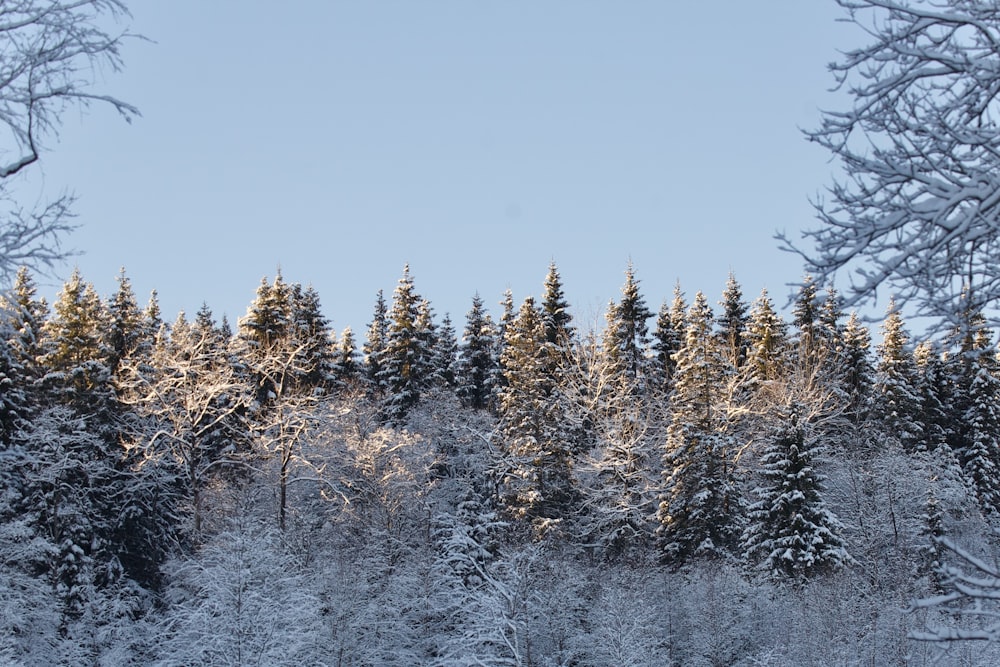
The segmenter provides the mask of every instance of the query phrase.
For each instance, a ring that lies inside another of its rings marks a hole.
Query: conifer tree
[[[905,331],[903,321],[894,301],[891,299],[882,325],[883,341],[878,350],[879,356],[874,387],[874,397],[876,408],[887,433],[897,438],[904,448],[909,451],[917,449],[924,439],[919,419],[920,401],[916,388],[916,371],[911,353],[908,348],[909,338]]]
[[[17,273],[10,297],[0,296],[12,329],[10,341],[11,350],[16,362],[22,369],[25,384],[31,386],[40,381],[43,374],[40,361],[44,353],[43,344],[43,327],[49,316],[49,307],[45,300],[36,298],[37,287],[27,268],[22,267]],[[25,387],[29,392],[31,387]]]
[[[871,337],[868,328],[862,324],[856,312],[852,312],[845,325],[843,333],[843,342],[841,384],[846,415],[855,426],[863,423],[867,417],[871,392],[874,381],[874,370],[870,357]]]
[[[295,371],[296,375],[295,384],[297,390],[310,393],[325,393],[331,389],[334,374],[333,343],[329,320],[322,313],[319,294],[312,286],[302,289],[300,285],[294,284],[292,292],[291,315],[292,332],[291,338],[296,350]]]
[[[932,341],[923,341],[914,348],[913,355],[916,373],[916,392],[919,399],[919,411],[921,424],[922,442],[916,449],[934,452],[949,447],[949,441],[953,440],[952,434],[955,428],[951,418],[949,407],[952,402],[953,386],[940,347]],[[949,455],[955,456],[949,449]]]
[[[364,376],[372,394],[383,395],[386,389],[384,382],[383,369],[384,357],[388,339],[388,311],[382,290],[378,290],[372,321],[368,327],[366,339],[362,349],[364,357]]]
[[[811,276],[806,276],[797,293],[792,312],[795,333],[790,361],[795,365],[795,372],[820,389],[836,392],[837,376],[843,367],[839,356],[841,344],[837,321],[840,315],[839,302],[835,292],[829,290],[827,300],[821,301],[819,297],[819,287]]]
[[[783,377],[788,371],[788,343],[787,326],[774,309],[773,303],[765,288],[752,305],[745,334],[748,356],[743,382],[748,390],[757,391],[768,384]]]
[[[615,384],[630,386],[636,394],[644,393],[648,368],[646,354],[646,350],[649,342],[647,320],[654,315],[647,307],[638,287],[639,283],[630,263],[626,271],[626,281],[622,289],[622,299],[617,303],[611,302],[606,314],[607,325],[604,332],[603,345],[605,360],[605,372]]]
[[[497,361],[496,372],[494,379],[494,394],[506,384],[506,371],[504,367],[504,348],[508,337],[507,332],[510,328],[517,314],[514,307],[512,291],[507,288],[500,303],[501,307],[501,316],[497,327],[496,344],[494,357]]]
[[[112,415],[114,398],[109,365],[110,351],[104,342],[107,328],[107,313],[103,303],[91,284],[84,281],[78,270],[74,270],[53,304],[53,313],[43,326],[44,338],[41,362],[46,372],[44,383],[46,391],[53,400],[73,408],[81,415],[90,415],[94,427],[101,430],[109,442],[113,437]]]
[[[0,441],[9,445],[10,437],[39,404],[39,383],[44,371],[39,363],[43,352],[43,326],[48,314],[48,307],[44,300],[36,300],[36,287],[27,268],[21,268],[16,275],[15,283],[11,292],[0,296],[0,432]]]
[[[968,348],[961,350],[962,360],[962,375],[960,376],[962,399],[958,404],[964,408],[961,421],[961,447],[958,453],[966,477],[974,488],[982,510],[986,513],[1000,512],[1000,374],[995,346],[981,316],[972,316],[969,333],[966,339]]]
[[[131,353],[142,344],[142,338],[147,332],[143,326],[143,314],[139,307],[129,279],[122,268],[117,279],[119,286],[116,292],[106,305],[109,317],[106,343],[109,349],[109,364],[112,374],[116,373],[118,365],[123,357]]]
[[[819,444],[808,432],[808,406],[793,401],[772,418],[776,421],[761,458],[763,484],[754,491],[759,499],[748,508],[748,523],[742,537],[747,560],[760,562],[762,568],[776,575],[803,580],[816,573],[847,564],[852,560],[846,550],[841,534],[843,527],[834,514],[827,508],[822,496],[822,477],[815,468]]]
[[[572,317],[569,311],[569,305],[565,297],[560,275],[556,266],[555,262],[551,262],[544,283],[544,289],[541,306],[542,318],[547,342],[560,350],[567,350],[573,336]]]
[[[422,390],[437,385],[439,380],[438,373],[444,370],[438,366],[438,362],[446,363],[444,359],[437,359],[440,334],[436,323],[432,306],[427,298],[421,298],[417,307],[417,317],[415,323],[415,337],[418,356],[414,371],[414,376],[418,387]]]
[[[265,406],[277,397],[277,385],[292,386],[283,379],[261,372],[261,367],[279,355],[278,349],[289,345],[293,331],[293,286],[285,282],[279,271],[270,285],[266,276],[262,278],[254,299],[248,307],[247,314],[238,321],[240,354],[256,386],[256,401],[261,406]]]
[[[447,312],[442,318],[437,334],[435,345],[431,353],[431,365],[432,371],[431,384],[451,390],[456,389],[457,377],[458,353],[458,342],[456,332],[449,314]]]
[[[545,529],[551,522],[560,520],[569,514],[575,497],[571,476],[571,452],[562,435],[554,393],[556,388],[550,371],[552,348],[548,343],[542,312],[535,305],[534,298],[528,297],[523,303],[516,317],[506,329],[502,360],[505,382],[499,393],[499,428],[502,435],[505,458],[502,485],[502,500],[514,516],[530,519],[540,529]]]
[[[718,321],[719,329],[719,334],[723,342],[725,352],[731,366],[738,370],[745,364],[748,352],[746,338],[744,334],[748,320],[748,304],[744,301],[742,289],[732,273],[730,273],[720,303],[722,307],[722,312]]]
[[[343,390],[353,386],[361,379],[361,366],[358,352],[352,329],[349,325],[342,332],[337,342],[336,349],[332,362],[332,366],[335,384],[338,389]]]
[[[421,332],[419,328],[421,300],[414,287],[408,264],[394,292],[392,306],[388,320],[388,333],[382,357],[379,380],[387,392],[385,404],[386,417],[398,421],[419,401],[422,380],[420,373],[425,367],[428,351],[422,345]]]
[[[664,561],[680,564],[695,556],[723,555],[735,545],[739,535],[739,498],[735,482],[732,460],[732,440],[726,432],[726,415],[719,396],[726,374],[724,354],[718,338],[713,335],[713,314],[703,293],[698,292],[688,314],[684,343],[676,355],[675,387],[671,399],[672,418],[668,431],[664,463],[665,488],[660,500],[658,538]]]
[[[24,388],[26,384],[23,367],[19,362],[12,348],[11,342],[15,335],[10,319],[4,316],[0,321],[0,451],[10,445],[12,437],[29,415],[30,406],[28,395]]]
[[[654,354],[657,384],[664,395],[668,395],[672,389],[673,376],[676,368],[676,362],[673,356],[680,348],[683,343],[686,324],[686,316],[688,307],[679,283],[674,288],[673,299],[669,307],[664,300],[659,311],[653,335],[652,349]]]
[[[818,298],[818,286],[811,276],[806,276],[797,293],[792,312],[793,324],[797,328],[800,354],[807,357],[813,353],[818,341],[818,329],[820,321],[820,306]]]
[[[291,299],[291,286],[286,283],[279,270],[271,284],[268,284],[266,276],[262,278],[254,299],[248,308],[247,313],[239,322],[240,334],[250,345],[258,356],[264,356],[269,348],[287,335],[292,324]]]
[[[466,322],[458,355],[457,382],[456,394],[463,404],[476,410],[482,410],[491,405],[498,365],[495,353],[497,347],[495,330],[489,314],[485,310],[483,301],[477,293],[472,300],[472,306],[466,317]]]

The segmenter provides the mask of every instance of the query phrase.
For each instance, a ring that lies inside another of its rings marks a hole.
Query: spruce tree
[[[466,317],[466,322],[458,355],[457,383],[456,394],[463,404],[476,410],[482,410],[491,405],[498,365],[495,353],[497,345],[495,329],[489,314],[485,310],[483,301],[477,293],[472,300],[472,306]]]
[[[13,361],[20,369],[23,389],[30,397],[29,402],[36,405],[40,403],[37,393],[44,371],[41,365],[41,359],[45,352],[43,345],[44,332],[43,327],[49,316],[49,307],[45,300],[37,298],[37,287],[27,268],[22,268],[17,272],[14,285],[9,296],[0,295],[10,328],[9,335],[10,352],[13,356]]]
[[[563,437],[556,398],[550,358],[553,349],[548,343],[542,312],[536,306],[533,298],[527,297],[516,316],[506,329],[502,360],[505,382],[499,393],[499,425],[505,454],[502,473],[502,500],[514,516],[531,520],[540,531],[569,515],[575,498],[571,477],[571,452]]]
[[[820,321],[820,304],[818,298],[818,286],[811,276],[806,276],[801,284],[795,299],[792,313],[793,323],[797,330],[799,353],[803,360],[809,360],[815,353],[818,342],[818,332]]]
[[[679,565],[696,556],[718,556],[726,553],[736,544],[739,534],[739,499],[733,469],[733,443],[726,431],[726,416],[720,395],[726,375],[724,352],[718,338],[713,335],[713,314],[703,293],[698,292],[688,314],[684,343],[676,355],[675,387],[671,399],[672,416],[668,431],[664,463],[665,485],[658,511],[660,525],[657,534],[663,560]]]
[[[921,424],[922,442],[916,449],[933,452],[949,448],[949,455],[954,456],[949,447],[950,434],[955,429],[949,411],[952,400],[953,386],[939,345],[931,341],[923,341],[914,348],[913,355],[916,373],[916,392],[919,399],[919,411]]]
[[[875,407],[887,434],[897,438],[907,452],[916,450],[924,440],[919,417],[921,402],[916,389],[916,371],[912,355],[908,347],[909,338],[905,330],[901,315],[896,307],[894,300],[890,300],[886,316],[882,324],[883,342],[878,348],[879,355],[873,392]]]
[[[417,316],[415,324],[415,338],[417,345],[418,356],[414,371],[414,375],[418,387],[422,390],[439,385],[442,378],[438,374],[448,372],[438,364],[450,364],[444,359],[438,359],[440,334],[432,306],[427,298],[421,298],[417,308]]]
[[[297,350],[295,366],[296,377],[295,382],[297,390],[308,393],[326,393],[332,388],[334,373],[333,339],[329,321],[322,313],[319,293],[311,286],[303,289],[297,283],[292,290],[291,318],[292,342]]]
[[[81,415],[89,415],[93,428],[100,429],[109,442],[114,439],[114,427],[112,423],[114,395],[109,364],[110,351],[105,342],[108,319],[106,308],[91,284],[83,281],[78,269],[74,271],[60,292],[53,306],[53,313],[43,326],[44,335],[41,362],[45,369],[44,387],[47,393],[55,402],[70,406]]]
[[[674,288],[673,299],[669,307],[666,302],[662,304],[658,314],[653,336],[652,350],[655,356],[655,370],[654,375],[657,379],[657,384],[663,395],[668,395],[672,390],[673,377],[676,369],[675,353],[680,349],[683,343],[686,324],[686,315],[688,307],[679,283]]]
[[[356,343],[352,329],[348,325],[342,332],[337,342],[332,362],[332,369],[336,388],[342,391],[350,388],[360,381],[362,370]]]
[[[381,360],[381,367],[378,380],[387,392],[385,402],[386,418],[400,421],[419,400],[422,379],[420,373],[426,366],[428,351],[423,347],[419,328],[421,299],[415,290],[414,283],[407,264],[394,292],[391,310],[389,314],[387,337]]]
[[[368,328],[365,342],[362,349],[363,354],[364,376],[370,393],[377,395],[383,395],[386,389],[384,382],[383,369],[384,358],[388,339],[388,312],[382,289],[377,292],[375,307],[372,320]]]
[[[738,370],[745,364],[748,352],[746,338],[744,334],[748,320],[748,304],[744,301],[742,290],[734,275],[730,272],[720,303],[722,311],[718,321],[719,331],[729,363]]]
[[[559,350],[567,350],[573,336],[572,317],[569,311],[569,305],[565,297],[561,278],[555,263],[551,262],[544,283],[544,289],[541,306],[542,319],[544,327],[546,341]]]
[[[746,391],[755,392],[784,377],[789,370],[787,325],[776,312],[765,288],[752,304],[745,335],[748,357],[743,374],[743,381]]]
[[[871,337],[868,328],[862,324],[856,312],[852,312],[844,326],[843,337],[841,388],[846,413],[852,424],[861,425],[867,418],[872,387],[874,383],[874,370],[870,357]]]
[[[118,365],[123,357],[133,352],[143,344],[143,338],[148,332],[143,325],[143,314],[140,309],[129,279],[122,268],[117,279],[119,288],[107,304],[108,324],[106,343],[109,349],[109,364],[112,374],[116,373]]]
[[[961,389],[964,400],[959,404],[965,407],[962,416],[962,446],[959,452],[959,458],[966,476],[974,488],[982,510],[986,513],[1000,512],[1000,378],[996,350],[982,317],[976,316],[971,325],[969,348],[962,351],[963,363],[961,381]]]
[[[24,388],[27,383],[24,377],[24,369],[14,353],[11,340],[16,336],[9,317],[1,317],[0,322],[0,451],[11,444],[11,439],[29,416],[30,404],[28,395]]]
[[[442,318],[438,331],[437,339],[431,355],[432,361],[432,384],[441,387],[451,390],[455,390],[457,382],[458,350],[459,345],[455,329],[449,314],[447,312]]]
[[[614,383],[630,386],[635,394],[644,393],[647,381],[646,377],[648,369],[646,352],[649,342],[647,320],[654,315],[647,307],[638,287],[639,282],[635,277],[631,263],[626,269],[626,281],[622,288],[622,299],[617,303],[611,303],[606,314],[606,326],[603,339],[603,347],[605,360],[605,372]]]
[[[793,402],[772,417],[775,423],[761,458],[763,484],[754,490],[759,499],[748,508],[748,523],[742,537],[747,560],[759,562],[762,568],[776,575],[793,579],[804,580],[817,573],[852,562],[841,534],[843,527],[834,514],[828,509],[822,496],[822,477],[815,468],[818,453],[818,442],[808,432],[807,406]]]

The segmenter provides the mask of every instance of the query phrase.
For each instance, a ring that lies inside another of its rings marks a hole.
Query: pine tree
[[[660,524],[657,534],[664,560],[678,565],[695,556],[722,555],[735,545],[739,535],[739,499],[733,471],[731,438],[726,432],[726,419],[719,395],[726,376],[724,353],[717,337],[713,335],[713,315],[704,294],[699,291],[688,313],[684,344],[676,354],[675,388],[671,398],[672,417],[668,432],[664,464],[665,489],[660,502],[658,516]]]
[[[840,535],[844,528],[822,499],[822,477],[814,467],[819,453],[818,444],[808,433],[807,406],[792,402],[775,415],[776,424],[761,458],[763,485],[754,490],[759,500],[749,507],[748,522],[742,538],[747,559],[760,562],[763,569],[788,578],[804,580],[816,573],[850,563],[851,559]]]
[[[497,347],[495,330],[490,316],[485,310],[483,301],[477,293],[473,298],[471,308],[467,315],[458,357],[457,382],[456,394],[463,404],[476,410],[482,410],[491,405],[498,365],[495,353]]]

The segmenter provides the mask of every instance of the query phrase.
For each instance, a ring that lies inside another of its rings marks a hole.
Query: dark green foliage
[[[561,279],[556,264],[552,261],[544,282],[544,290],[541,305],[541,315],[547,342],[559,349],[565,349],[573,337],[572,316],[569,312],[569,306],[564,293]]]
[[[362,369],[356,344],[353,333],[350,327],[346,327],[343,331],[337,342],[332,361],[332,371],[336,388],[340,390],[346,390],[356,385],[361,379]]]
[[[380,360],[381,368],[378,373],[378,383],[386,391],[385,402],[386,416],[393,420],[402,419],[410,409],[416,405],[420,396],[423,373],[427,367],[429,350],[423,346],[434,333],[428,329],[430,321],[428,312],[421,321],[421,300],[416,291],[407,265],[394,292],[392,305],[388,319],[387,336]]]
[[[744,334],[748,352],[747,363],[743,374],[745,383],[751,390],[755,390],[784,376],[789,371],[789,356],[787,325],[778,315],[774,308],[773,303],[765,289],[752,304],[748,323]]]
[[[382,291],[378,290],[372,322],[368,326],[366,341],[362,349],[364,357],[364,376],[371,394],[382,395],[385,390],[383,371],[383,359],[388,342],[388,330],[389,324],[387,307]]]
[[[883,342],[879,347],[879,355],[873,392],[874,409],[888,427],[887,431],[897,437],[906,450],[915,450],[920,446],[924,437],[920,416],[921,405],[916,385],[916,370],[912,355],[908,347],[909,338],[904,329],[903,321],[892,300],[882,326]]]
[[[736,544],[739,534],[739,499],[732,462],[734,441],[727,431],[723,392],[725,388],[726,364],[721,344],[713,332],[713,315],[704,294],[699,291],[688,313],[684,342],[675,356],[677,365],[671,402],[672,413],[664,456],[664,488],[658,511],[659,526],[657,536],[663,560],[679,565],[696,556],[718,556],[728,553]]]
[[[466,323],[459,349],[456,393],[463,404],[477,410],[486,409],[493,401],[494,382],[498,371],[496,332],[491,318],[485,310],[483,301],[478,294],[473,297],[472,306],[466,317]]]
[[[664,301],[658,314],[653,336],[652,349],[654,353],[655,370],[654,375],[656,379],[657,389],[664,395],[668,395],[672,389],[672,384],[676,366],[674,355],[683,344],[687,305],[679,284],[674,287],[674,297],[670,306]]]
[[[638,287],[639,283],[630,264],[626,271],[626,281],[622,289],[622,299],[617,303],[611,303],[606,314],[607,325],[604,332],[603,345],[606,367],[605,373],[616,382],[632,388],[638,393],[645,393],[648,368],[646,354],[646,349],[649,342],[647,320],[654,315],[647,307]]]
[[[563,434],[555,381],[551,373],[553,348],[548,342],[541,312],[529,296],[505,331],[503,352],[501,360],[505,382],[499,393],[499,426],[506,455],[502,475],[502,500],[515,516],[529,519],[542,528],[567,516],[575,498],[571,477],[571,452]]]
[[[761,457],[763,484],[755,490],[758,500],[748,508],[748,525],[743,534],[743,540],[748,560],[759,563],[764,570],[787,578],[805,580],[814,574],[850,563],[851,559],[840,534],[843,528],[840,522],[827,508],[822,496],[822,478],[815,468],[818,453],[817,444],[808,433],[808,406],[794,403],[782,408],[774,417],[774,429]]]
[[[862,424],[867,417],[872,386],[874,382],[874,370],[870,357],[871,338],[868,329],[862,325],[856,313],[852,313],[843,329],[843,344],[840,359],[840,381],[839,385],[845,406],[845,413],[854,425]]]
[[[720,304],[722,308],[722,312],[718,320],[719,333],[730,365],[738,370],[745,364],[748,352],[748,344],[744,334],[748,320],[748,304],[744,301],[742,290],[734,275],[730,273]]]

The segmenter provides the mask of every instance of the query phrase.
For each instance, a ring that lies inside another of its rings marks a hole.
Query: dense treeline
[[[476,294],[460,331],[418,294],[408,266],[388,302],[380,292],[364,342],[332,332],[315,290],[277,277],[263,281],[235,331],[206,307],[164,323],[155,298],[140,306],[123,271],[117,292],[105,300],[75,272],[51,306],[37,297],[31,274],[22,270],[8,296],[0,346],[0,550],[5,566],[0,587],[1,656],[6,664],[199,664],[464,665],[923,664],[935,650],[906,640],[907,629],[950,619],[901,613],[910,600],[942,590],[945,555],[933,537],[947,534],[976,554],[991,548],[1000,500],[1000,365],[992,334],[975,311],[947,338],[914,342],[891,303],[876,343],[856,314],[843,313],[836,293],[806,278],[786,319],[766,292],[749,302],[731,275],[715,308],[701,291],[688,298],[679,286],[654,314],[631,267],[600,331],[576,328],[557,268],[551,265],[538,298],[504,295],[496,320]],[[959,646],[965,660],[985,657]]]

